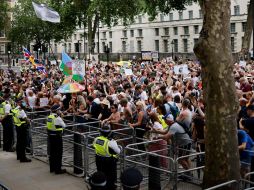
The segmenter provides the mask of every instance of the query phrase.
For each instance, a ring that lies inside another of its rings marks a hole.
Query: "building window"
[[[199,39],[198,38],[194,38],[194,47],[196,45]]]
[[[174,52],[178,52],[178,39],[174,39]]]
[[[109,46],[110,50],[109,48],[110,52],[111,54],[112,52],[112,47],[113,49],[112,42],[109,42]]]
[[[68,43],[68,53],[71,53],[71,48],[72,50],[71,44],[72,43]],[[55,47],[56,47],[56,46],[55,45]]]
[[[193,11],[191,11],[193,10],[189,11],[189,19],[193,19]]]
[[[246,22],[242,22],[242,32],[245,32],[246,30],[247,23]]]
[[[74,34],[74,40],[77,40],[77,34]]]
[[[184,46],[183,50],[185,53],[188,52],[188,40],[187,39],[183,39],[183,48]]]
[[[143,35],[143,30],[142,29],[138,29],[138,33],[139,37],[142,37]]]
[[[142,16],[140,14],[138,17],[138,23],[140,23],[141,25],[142,21]]]
[[[155,28],[155,36],[159,36],[159,28]]]
[[[64,52],[67,52],[67,44],[65,42],[63,46],[64,46]]]
[[[134,37],[134,30],[130,30],[130,36],[133,37]]]
[[[183,20],[183,12],[181,10],[179,13],[179,20]]]
[[[231,49],[233,53],[235,50],[235,38],[233,37],[231,37]]]
[[[202,10],[199,10],[199,18],[203,18],[203,15]]]
[[[5,37],[5,35],[4,31],[0,31],[0,37]]]
[[[231,23],[230,27],[231,33],[235,33],[236,31],[236,24],[235,23]]]
[[[164,52],[168,52],[168,40],[164,40],[163,42],[164,48]]]
[[[126,38],[127,38],[127,32],[128,31],[124,30],[122,32],[123,37]]]
[[[234,15],[240,15],[240,7],[241,6],[238,5],[234,6]]]
[[[184,35],[189,35],[189,26],[184,26]]]
[[[174,32],[174,35],[178,35],[178,28],[176,27],[173,28]]]
[[[139,41],[137,41],[137,51],[140,52],[142,51],[142,43],[139,39]]]
[[[105,54],[105,46],[106,46],[105,42],[102,42],[102,51],[103,49]]]
[[[164,15],[162,14],[160,14],[160,21],[163,22],[164,20]]]
[[[170,13],[169,16],[169,20],[172,21],[173,21],[173,13]]]
[[[126,51],[126,41],[122,41],[122,52],[125,53]]]
[[[103,32],[103,39],[106,39],[106,32]]]
[[[112,31],[110,31],[109,34],[109,38],[112,38]]]
[[[54,47],[56,47],[54,49],[54,53],[57,53],[58,52],[58,48],[56,43]],[[68,44],[71,45],[71,43]],[[70,46],[70,48],[71,48],[71,47]]]
[[[167,27],[168,28],[164,28],[164,34],[165,36],[169,36],[169,28]]]
[[[155,40],[155,51],[158,51],[159,53],[159,40]]]
[[[199,34],[199,27],[200,26],[196,25],[194,27],[194,34]]]

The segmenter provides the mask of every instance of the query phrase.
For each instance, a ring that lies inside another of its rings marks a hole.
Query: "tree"
[[[94,39],[100,22],[105,24],[109,27],[113,26],[117,24],[121,21],[123,25],[127,25],[133,22],[136,16],[141,12],[142,6],[142,2],[135,0],[106,0],[108,1],[102,0],[74,0],[75,6],[76,4],[76,9],[80,14],[77,15],[80,22],[83,26],[87,26],[88,33],[88,45],[92,54],[94,51],[95,43]]]
[[[254,0],[250,0],[250,3],[248,9],[248,14],[247,18],[246,27],[243,40],[242,45],[242,50],[244,53],[248,53],[248,51],[250,48],[251,37],[253,29],[253,19],[254,15],[253,17],[254,12],[253,8]]]
[[[9,20],[8,11],[9,10],[7,1],[0,1],[0,31],[2,30],[6,30],[8,27]]]
[[[200,61],[202,68],[203,92],[206,105],[206,156],[204,180],[204,188],[213,186],[214,185],[231,180],[238,180],[240,176],[237,136],[237,128],[236,115],[238,106],[233,74],[233,65],[231,48],[230,43],[230,0],[199,0],[204,16],[203,23],[203,27],[201,32],[199,41],[193,50]],[[186,0],[145,0],[147,7],[147,12],[152,15],[155,16],[158,10],[168,14],[171,9],[181,9],[191,1]]]
[[[199,41],[194,48],[194,51],[202,66],[202,76],[204,98],[207,106],[206,107],[206,163],[204,179],[204,188],[209,187],[230,180],[239,180],[240,176],[237,136],[237,127],[236,116],[238,108],[238,102],[235,88],[233,72],[233,64],[230,40],[230,22],[231,12],[230,8],[231,2],[230,0],[215,0],[211,1],[207,0],[202,0],[201,5],[204,14],[203,25]]]
[[[43,44],[47,43],[49,44],[51,40],[58,42],[63,39],[67,39],[76,29],[76,16],[72,14],[75,13],[75,8],[71,2],[71,0],[61,1],[63,2],[57,1],[49,0],[47,1],[42,1],[47,4],[51,7],[58,11],[61,16],[61,23],[57,24],[52,23],[43,21],[36,17],[34,10],[32,6],[32,0],[19,0],[13,10],[13,16],[12,27],[9,36],[10,40],[15,43],[21,45],[27,45],[34,41],[37,44]]]

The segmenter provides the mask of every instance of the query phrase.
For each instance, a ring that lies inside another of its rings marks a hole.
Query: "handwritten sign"
[[[48,98],[40,98],[40,107],[44,107],[48,105],[49,101]]]
[[[181,65],[175,65],[174,68],[174,73],[180,75],[184,75],[189,74],[188,65],[187,64],[183,64]]]
[[[128,75],[133,75],[132,69],[125,69],[125,75],[130,76]]]

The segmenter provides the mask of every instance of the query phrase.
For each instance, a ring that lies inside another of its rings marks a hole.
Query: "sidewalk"
[[[87,190],[86,185],[83,178],[74,177],[70,175],[66,174],[59,175],[51,174],[49,171],[49,166],[46,164],[37,160],[33,159],[31,163],[21,163],[16,160],[16,153],[9,153],[0,151],[0,182],[7,186],[11,190],[71,190]]]

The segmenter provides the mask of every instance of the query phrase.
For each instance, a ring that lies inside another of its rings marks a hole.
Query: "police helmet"
[[[106,125],[103,125],[100,129],[101,134],[104,136],[109,136],[111,133],[111,128],[109,124],[104,124]]]
[[[107,183],[105,174],[102,172],[98,171],[98,172],[93,173],[89,180],[89,183],[91,187],[95,189],[96,188],[104,189],[105,188]]]

